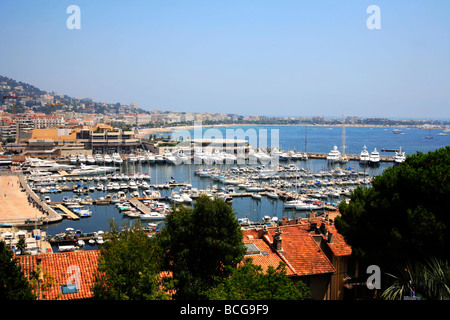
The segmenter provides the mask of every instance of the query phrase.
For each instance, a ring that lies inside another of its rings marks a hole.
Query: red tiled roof
[[[263,235],[263,231],[254,229],[244,230],[244,243],[249,242],[255,243],[258,247],[262,247],[263,242],[266,247],[263,251],[270,252],[270,255],[250,255],[251,258],[255,257],[254,263],[260,265],[265,268],[270,265],[275,266],[274,253],[287,264],[290,275],[308,275],[330,273],[336,272],[334,266],[315,239],[318,236],[323,238],[322,245],[328,246],[334,256],[347,256],[351,255],[352,251],[351,247],[347,244],[343,236],[339,234],[334,226],[320,218],[298,221],[292,224],[287,224],[279,227],[281,231],[282,247],[280,251],[275,250],[273,243],[273,237],[276,231],[276,227],[267,227],[267,235]],[[311,230],[311,223],[315,223],[319,227],[324,222],[327,230],[333,234],[332,242],[328,242],[327,236],[323,234],[317,234]]]
[[[19,256],[17,257],[26,277],[28,277],[32,272],[36,271],[39,259],[43,274],[49,276],[53,284],[49,289],[44,292],[44,300],[66,300],[90,298],[93,296],[92,287],[94,280],[94,274],[97,269],[97,261],[100,253],[96,250],[90,251],[81,251],[57,253],[53,253],[30,256]],[[74,283],[76,278],[79,286],[76,293],[70,293],[62,294],[61,285],[65,285]]]
[[[327,227],[328,231],[332,233],[333,235],[333,239],[331,243],[327,243],[330,248],[335,256],[349,256],[352,254],[352,250],[351,246],[346,243],[344,236],[339,233],[338,232],[334,225],[330,226],[328,225]]]
[[[327,230],[333,234],[333,239],[331,243],[327,242],[327,244],[332,251],[335,256],[347,256],[351,255],[352,251],[351,246],[347,244],[343,235],[338,232],[335,226],[325,222],[323,219],[319,218],[311,219],[306,223],[299,225],[299,227],[306,231],[310,229],[312,223],[316,223],[317,227],[320,227],[323,222]],[[321,236],[327,241],[327,237],[324,235]]]
[[[261,251],[257,254],[249,254],[244,257],[247,258],[251,258],[253,263],[262,267],[263,271],[267,271],[268,267],[272,267],[276,269],[279,265],[280,262],[287,264],[286,275],[294,275],[294,271],[290,267],[276,252],[276,251],[271,248],[263,239],[244,239],[243,243],[252,243]],[[264,252],[264,254],[261,253]]]
[[[294,270],[295,274],[300,275],[311,275],[316,274],[331,273],[335,272],[335,269],[325,254],[316,243],[311,234],[301,230],[297,225],[292,226],[280,227],[281,231],[283,257],[288,261]],[[276,228],[268,228],[269,234],[268,239],[272,240],[276,230]]]

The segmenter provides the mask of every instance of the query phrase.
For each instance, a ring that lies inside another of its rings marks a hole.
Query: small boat
[[[266,196],[272,199],[278,199],[279,197],[280,196],[276,193],[272,191],[270,192],[269,192],[265,195],[268,195]]]
[[[152,211],[152,212],[140,215],[140,219],[143,220],[164,220],[166,218],[165,215],[161,214],[162,213]]]
[[[257,200],[261,200],[262,196],[260,194],[256,193],[254,193],[253,195],[252,193],[252,198],[256,199]]]

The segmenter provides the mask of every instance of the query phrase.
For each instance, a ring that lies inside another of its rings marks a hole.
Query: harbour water
[[[380,150],[385,149],[397,149],[401,148],[407,155],[416,153],[417,151],[424,152],[432,151],[450,144],[450,132],[443,133],[443,130],[431,130],[416,128],[405,128],[399,129],[376,127],[345,127],[345,134],[346,154],[359,154],[365,144],[369,153],[375,148],[380,151],[380,155],[394,155],[391,153],[385,153]],[[232,133],[236,129],[240,128],[247,134],[254,132],[259,136],[259,132],[263,134],[267,137],[267,141],[261,141],[269,147],[272,146],[272,130],[278,130],[278,146],[283,150],[295,150],[301,152],[305,152],[305,137],[307,152],[328,153],[336,144],[341,150],[342,142],[342,127],[302,126],[259,126],[245,125],[236,127],[214,127],[214,130],[220,131],[223,138],[227,138],[227,130]],[[202,137],[207,136],[206,132],[212,128],[202,127]],[[194,130],[189,130],[189,136],[194,138],[195,134]],[[173,135],[177,135],[177,130],[172,133],[165,133],[164,136]],[[425,139],[429,136],[434,137],[431,139]],[[247,141],[250,139],[245,137]]]
[[[418,151],[427,152],[450,144],[450,135],[437,135],[440,131],[435,130],[433,139],[425,139],[429,134],[428,130],[414,129],[402,129],[405,134],[393,134],[392,129],[380,128],[357,128],[351,127],[346,129],[347,154],[359,154],[363,146],[367,146],[369,153],[373,148],[382,149],[397,149],[401,147],[408,155]],[[124,161],[117,172],[126,174],[141,173],[148,174],[152,185],[165,183],[172,179],[180,183],[190,183],[192,188],[203,189],[213,188],[214,184],[220,188],[221,183],[208,178],[203,178],[193,173],[200,168],[211,168],[211,165],[183,164],[178,165],[164,164],[151,164],[131,163]],[[127,224],[132,220],[121,214],[114,204],[108,205],[89,206],[92,213],[91,217],[74,220],[65,219],[60,222],[51,224],[44,227],[49,235],[54,235],[63,232],[69,227],[86,233],[109,230],[109,220],[114,218],[118,225]],[[261,221],[264,216],[276,217],[281,220],[284,216],[290,219],[307,215],[305,212],[284,208],[283,203],[280,199],[272,199],[264,196],[258,200],[251,197],[235,197],[232,206],[238,218],[247,218],[251,221]],[[389,162],[385,162],[375,167],[360,166],[357,161],[351,161],[331,167],[326,160],[311,159],[306,161],[297,160],[279,164],[293,164],[309,172],[314,173],[338,168],[367,173],[371,177],[382,173],[384,169],[393,165]],[[328,153],[334,145],[341,146],[341,127],[307,127],[307,152],[313,152]],[[279,129],[279,147],[285,150],[295,150],[303,152],[305,147],[305,127],[277,127],[247,126],[242,128],[246,130],[253,127],[254,131]],[[72,191],[48,194],[53,202],[62,201],[64,197],[73,198],[75,194]],[[88,193],[90,197],[94,199],[105,196],[108,192],[96,190]],[[346,197],[325,199],[328,203],[336,204]],[[236,164],[224,164],[219,167],[225,171],[237,166]],[[169,196],[173,189],[160,189],[161,196]],[[95,181],[81,182],[88,185],[97,185]],[[87,245],[86,250],[97,248]],[[68,185],[72,186],[77,183],[71,181]],[[219,128],[223,130],[224,138],[226,128]],[[270,138],[270,133],[266,135]],[[393,153],[383,153],[389,155]]]

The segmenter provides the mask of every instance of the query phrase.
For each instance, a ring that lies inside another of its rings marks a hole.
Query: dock
[[[131,206],[132,205],[142,213],[145,214],[150,214],[151,211],[149,207],[148,207],[139,200],[136,198],[131,198],[127,200],[130,202]]]
[[[308,157],[308,159],[327,159],[327,153],[307,153]],[[380,155],[380,162],[394,162],[394,158],[395,157],[389,156]],[[360,157],[360,155],[358,155],[346,154],[347,159],[350,161],[359,161]]]
[[[72,219],[75,220],[79,219],[79,216],[74,213],[62,204],[58,203],[57,205],[56,203],[56,207],[61,210],[64,214],[68,216]]]

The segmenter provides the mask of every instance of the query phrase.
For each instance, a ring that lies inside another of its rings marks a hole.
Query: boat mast
[[[305,125],[305,156],[307,152],[307,125]]]

